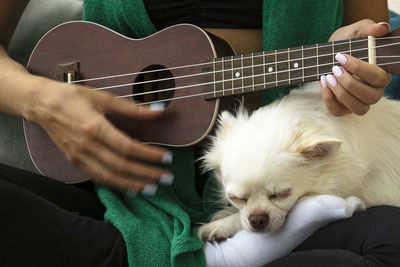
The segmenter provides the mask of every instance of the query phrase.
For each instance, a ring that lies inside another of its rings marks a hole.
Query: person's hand
[[[346,54],[337,54],[336,59],[342,66],[335,66],[332,71],[334,75],[321,76],[321,93],[326,106],[329,111],[332,115],[339,116],[351,113],[362,115],[368,111],[371,105],[377,103],[381,98],[384,92],[385,88],[391,81],[391,75],[378,67]],[[341,28],[334,32],[328,41],[334,41],[353,38],[372,36],[379,37],[383,36],[389,32],[389,24],[385,23],[375,23],[371,20],[366,19],[350,25]]]
[[[133,139],[115,127],[106,119],[105,114],[115,113],[138,119],[152,119],[161,115],[162,111],[153,110],[115,97],[110,94],[98,91],[94,91],[84,86],[67,84],[53,81],[43,78],[39,78],[37,94],[32,96],[35,104],[27,119],[37,123],[42,126],[70,163],[77,167],[96,183],[125,191],[136,192],[140,191],[150,193],[154,192],[157,188],[155,184],[161,180],[167,183],[172,183],[173,175],[167,170],[147,163],[171,163],[172,155],[168,150],[158,147],[145,145]]]

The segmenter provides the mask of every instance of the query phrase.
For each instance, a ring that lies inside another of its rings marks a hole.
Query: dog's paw
[[[204,225],[199,228],[198,235],[199,238],[204,241],[213,241],[220,242],[228,238],[233,236],[236,232],[235,230],[221,222],[221,220],[218,220]]]
[[[240,220],[238,214],[233,214],[233,215],[217,220],[211,222],[203,225],[199,228],[198,232],[198,236],[201,240],[206,241],[213,241],[220,242],[235,235],[241,228]]]

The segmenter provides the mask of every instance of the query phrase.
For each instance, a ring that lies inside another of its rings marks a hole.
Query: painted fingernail
[[[327,83],[326,76],[324,75],[322,75],[320,79],[322,87],[325,88],[327,87]]]
[[[341,68],[337,66],[334,66],[332,69],[333,72],[336,77],[340,78],[343,74],[343,72]]]
[[[154,103],[150,104],[150,110],[155,111],[164,111],[165,109],[165,104],[161,102],[157,103]]]
[[[162,163],[167,164],[171,164],[173,159],[173,154],[171,152],[167,152],[163,155],[162,162]]]
[[[132,197],[136,197],[136,196],[138,192],[136,189],[132,188],[128,189],[127,189],[125,193],[126,195]]]
[[[335,57],[337,61],[343,65],[345,65],[347,62],[347,57],[344,55],[340,53],[337,53]]]
[[[156,192],[158,188],[158,186],[154,184],[149,184],[145,186],[141,193],[142,194],[147,196],[151,196],[155,195]]]
[[[385,25],[386,26],[388,31],[390,30],[390,24],[386,22],[380,22],[376,24]]]
[[[159,182],[164,185],[171,185],[173,183],[175,176],[171,173],[166,173],[162,175],[160,180]]]
[[[336,87],[338,83],[337,82],[336,78],[332,75],[328,75],[327,78],[328,83],[333,87]]]

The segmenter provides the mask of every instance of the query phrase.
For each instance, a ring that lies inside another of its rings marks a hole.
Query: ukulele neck
[[[336,53],[346,53],[362,60],[376,64],[375,37],[362,38],[345,40],[271,51],[216,58],[208,61],[203,69],[204,81],[203,91],[207,92],[206,99],[212,99],[227,96],[245,94],[250,92],[259,91],[272,88],[290,86],[319,80],[322,75],[326,75],[332,73],[332,67],[338,64],[335,58]]]

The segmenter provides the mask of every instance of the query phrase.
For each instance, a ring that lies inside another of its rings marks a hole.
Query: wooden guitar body
[[[63,69],[73,68],[74,64],[79,66],[78,80],[84,80],[89,78],[104,77],[128,73],[136,74],[106,79],[91,80],[80,83],[93,88],[97,88],[134,83],[140,84],[107,89],[106,91],[119,96],[129,95],[153,90],[155,85],[149,84],[144,85],[139,82],[146,80],[146,75],[155,76],[152,72],[144,75],[139,73],[150,70],[164,70],[157,72],[158,77],[150,77],[149,79],[167,79],[164,85],[158,85],[156,89],[169,88],[178,88],[202,82],[199,75],[191,75],[202,72],[202,61],[216,57],[230,55],[234,53],[227,43],[215,37],[192,25],[177,25],[164,30],[144,39],[130,39],[97,24],[85,22],[71,22],[60,25],[49,32],[39,41],[32,54],[28,64],[28,71],[33,74],[55,79],[66,74]],[[221,100],[205,100],[202,96],[197,97],[185,98],[186,95],[202,94],[200,86],[190,86],[183,89],[169,90],[164,93],[155,94],[143,97],[139,96],[134,100],[147,102],[173,98],[177,100],[165,101],[167,105],[165,112],[160,118],[154,120],[138,121],[111,115],[111,119],[114,124],[133,137],[143,142],[173,146],[185,146],[192,145],[200,141],[210,132],[217,116]],[[25,136],[31,157],[37,169],[44,175],[66,182],[78,182],[85,179],[85,175],[68,163],[66,159],[40,126],[24,120]],[[178,68],[173,67],[189,65],[194,67]],[[171,78],[183,76],[189,76],[184,78]]]

